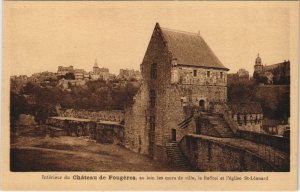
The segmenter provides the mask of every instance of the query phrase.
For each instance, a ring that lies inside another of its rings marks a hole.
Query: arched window
[[[199,101],[199,105],[202,110],[205,109],[205,101],[203,99]]]

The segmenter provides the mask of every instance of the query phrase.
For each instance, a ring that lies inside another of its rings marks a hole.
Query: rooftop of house
[[[256,102],[229,102],[228,105],[230,108],[233,114],[258,114],[262,113],[262,108],[260,103]]]
[[[280,63],[270,65],[266,65],[264,68],[266,69],[264,70],[270,70],[275,69],[281,67],[283,67],[285,65],[290,65],[290,62],[289,61],[285,61]]]
[[[276,126],[281,124],[282,122],[280,120],[274,119],[269,119],[265,118],[264,120],[263,118],[262,125],[265,126]]]
[[[180,65],[194,66],[199,67],[214,68],[226,70],[230,70],[224,66],[216,56],[201,36],[197,33],[193,33],[164,28],[159,27],[159,24],[156,25],[157,30],[161,30],[164,39],[170,52],[172,53],[173,59],[177,59],[177,63]]]

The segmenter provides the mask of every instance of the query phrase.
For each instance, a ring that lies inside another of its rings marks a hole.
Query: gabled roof
[[[264,69],[267,70],[273,70],[277,68],[284,67],[286,65],[290,65],[290,62],[289,61],[285,61],[280,63],[269,65],[264,66]]]
[[[270,119],[266,118],[262,120],[262,125],[265,126],[276,126],[281,124],[281,121],[276,119]]]
[[[229,102],[228,105],[231,110],[233,114],[245,114],[243,113],[250,114],[255,114],[262,113],[262,108],[260,104],[261,103],[255,102]]]
[[[156,24],[156,28],[158,28],[161,30],[163,38],[166,42],[169,50],[172,53],[173,59],[176,58],[179,65],[184,65],[201,67],[214,68],[230,70],[224,66],[216,56],[204,40],[199,34],[195,33],[185,32],[164,28],[159,27],[159,24]]]

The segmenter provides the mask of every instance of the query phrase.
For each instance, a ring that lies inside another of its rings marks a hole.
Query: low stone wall
[[[201,171],[245,171],[276,171],[276,168],[271,165],[262,159],[258,156],[252,153],[241,148],[236,147],[224,144],[224,143],[204,139],[185,136],[180,143],[180,147],[182,151],[192,165]]]
[[[58,117],[52,117],[48,118],[46,123],[49,127],[58,128],[62,129],[65,133],[65,135],[72,136],[85,136],[100,143],[113,143],[122,144],[124,139],[124,126],[120,124],[113,122],[98,122],[90,120],[84,119],[74,119]]]
[[[248,131],[240,130],[237,131],[237,136],[241,138],[266,145],[268,145],[279,149],[284,151],[285,152],[289,153],[290,151],[290,142],[289,138],[285,138],[272,135],[265,134],[252,132]]]
[[[121,122],[124,120],[124,111],[120,110],[105,111],[89,110],[70,109],[61,109],[58,115],[62,117],[69,117],[78,118],[91,119],[96,121],[100,121],[100,120],[104,121],[108,121]]]

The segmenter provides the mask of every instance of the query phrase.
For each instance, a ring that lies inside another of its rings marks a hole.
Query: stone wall
[[[109,121],[122,122],[124,119],[124,111],[119,110],[105,111],[86,110],[72,109],[62,109],[60,110],[58,115],[62,117],[70,117],[88,119],[92,119],[98,121],[100,120],[105,121]]]
[[[274,167],[273,167],[265,161],[259,157],[252,153],[236,147],[217,142],[210,140],[189,137],[185,137],[180,144],[180,146],[184,154],[189,160],[192,165],[201,171],[232,171],[230,172],[238,171],[274,171]]]
[[[209,108],[210,107],[210,103],[215,102],[226,102],[227,100],[227,87],[223,86],[206,86],[186,85],[178,85],[180,92],[180,96],[182,97],[186,97],[188,102],[187,105],[191,105],[190,106],[194,105],[198,106],[200,105],[200,101],[203,100],[204,102],[205,108]],[[178,97],[178,101],[180,101],[179,99]]]
[[[287,153],[291,152],[290,151],[290,139],[288,138],[266,134],[257,133],[248,131],[240,130],[238,130],[237,133],[238,137],[239,137],[246,140],[252,141],[256,143],[260,143],[266,145],[273,146],[271,147],[277,148]]]
[[[236,122],[234,124],[238,126],[238,129],[242,130],[255,132],[260,133],[264,132],[263,131],[262,127],[263,113],[259,112],[262,110],[258,110],[255,114],[254,112],[250,113],[251,112],[244,113],[246,112],[237,113],[236,111],[235,114],[232,110],[227,104],[216,102],[217,103],[213,103],[213,111],[217,113],[221,113],[221,114],[225,115],[225,109],[227,112],[227,119],[225,116],[225,119],[230,125],[232,121]],[[228,122],[229,118],[231,122]]]
[[[174,83],[185,84],[190,85],[188,84],[197,85],[207,85],[222,86],[226,86],[227,84],[227,73],[225,70],[215,69],[205,68],[195,67],[177,66],[173,66],[171,70],[172,72],[171,82]]]
[[[169,125],[169,118],[173,118],[166,115],[170,110],[172,106],[168,109],[171,104],[168,100],[172,100],[170,92],[173,90],[169,89],[170,87],[171,71],[170,69],[171,65],[171,56],[159,30],[155,30],[152,36],[148,47],[145,56],[141,65],[141,70],[143,78],[143,83],[147,89],[143,90],[149,95],[151,91],[155,97],[155,103],[152,107],[150,104],[150,98],[148,95],[148,100],[143,101],[147,104],[146,115],[147,122],[146,124],[145,131],[148,135],[148,140],[146,140],[148,147],[148,154],[156,159],[157,158],[161,159],[161,150],[166,140],[169,140],[168,136],[166,133],[168,128],[175,126],[173,125]],[[177,105],[181,103],[174,102],[173,105]],[[151,70],[155,67],[152,66],[155,66],[156,70]]]
[[[144,154],[148,154],[148,138],[146,114],[147,112],[147,102],[148,98],[147,89],[145,86],[141,86],[140,90],[138,92],[134,98],[134,105],[129,108],[125,110],[125,116],[124,145],[127,148],[133,151]]]
[[[55,117],[51,117],[47,119],[46,123],[49,129],[52,130],[58,128],[62,129],[65,133],[65,135],[72,136],[85,136],[90,138],[91,139],[95,140],[100,143],[108,143],[123,144],[124,140],[124,126],[120,124],[116,123],[102,122],[98,122],[90,120],[84,120],[71,118]]]

